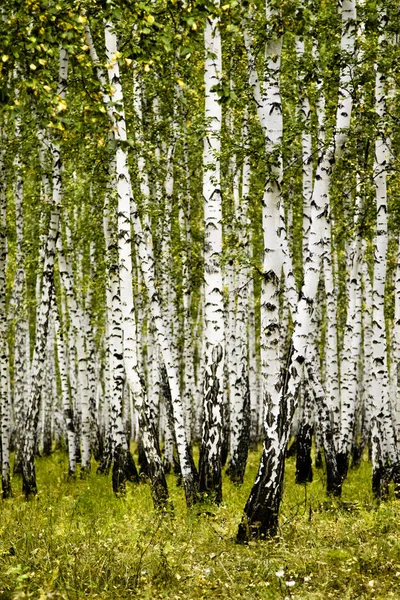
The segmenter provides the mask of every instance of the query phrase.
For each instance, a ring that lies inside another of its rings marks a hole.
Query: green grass
[[[220,506],[197,506],[188,511],[184,505],[182,488],[176,488],[173,475],[168,480],[175,511],[174,517],[154,513],[148,485],[129,486],[126,498],[115,498],[112,493],[110,479],[93,473],[87,480],[66,481],[66,458],[57,452],[50,458],[39,459],[37,466],[39,496],[27,503],[19,493],[20,481],[13,479],[14,498],[0,503],[0,599],[113,599],[139,597],[143,599],[281,599],[339,600],[400,598],[400,502],[394,499],[376,506],[370,492],[370,465],[364,461],[358,470],[351,472],[343,490],[343,504],[325,497],[323,471],[316,471],[313,483],[306,487],[294,485],[294,462],[291,458],[287,464],[284,501],[282,507],[280,535],[276,539],[242,546],[235,544],[234,537],[258,464],[258,456],[252,453],[244,486],[236,487],[224,479],[224,503]]]

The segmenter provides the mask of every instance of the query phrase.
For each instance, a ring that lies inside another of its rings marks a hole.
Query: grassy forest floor
[[[327,498],[324,492],[324,474],[316,470],[313,482],[306,487],[294,485],[294,458],[288,459],[280,534],[277,539],[242,546],[236,545],[234,539],[238,523],[258,466],[258,454],[250,455],[245,484],[237,488],[224,478],[224,503],[220,507],[200,505],[186,511],[182,489],[176,487],[173,475],[169,477],[169,486],[175,509],[175,517],[160,516],[153,511],[148,484],[128,485],[126,498],[115,498],[112,493],[110,478],[93,474],[86,480],[67,481],[65,456],[56,452],[51,458],[38,458],[37,469],[39,496],[27,503],[20,494],[20,481],[14,478],[14,498],[0,503],[0,599],[113,599],[139,597],[143,599],[281,599],[380,599],[400,598],[400,501],[392,499],[378,506],[372,499],[370,465],[365,461],[358,470],[351,471],[343,490],[343,503]]]

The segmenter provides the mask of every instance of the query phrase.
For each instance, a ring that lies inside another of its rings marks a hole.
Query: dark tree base
[[[4,477],[3,475],[2,480],[2,496],[4,500],[8,498],[12,497],[12,492],[10,478],[8,477]]]
[[[105,443],[99,427],[97,427],[96,432],[95,439],[93,445],[93,455],[96,462],[100,462],[104,453],[105,449]]]
[[[250,396],[248,382],[247,383],[245,397],[243,401],[242,424],[236,455],[231,457],[231,460],[227,472],[232,482],[237,485],[241,485],[243,483],[250,443]]]
[[[126,477],[128,481],[135,483],[139,483],[139,476],[134,459],[130,451],[128,450],[126,454]]]
[[[226,465],[229,452],[229,437],[224,435],[223,438],[221,448],[221,466],[223,467]]]
[[[75,458],[77,463],[80,464],[81,462],[81,450],[79,444],[79,442],[76,447],[76,451]]]
[[[157,510],[166,510],[172,513],[173,509],[173,506],[169,499],[167,484],[164,472],[162,467],[158,469],[156,465],[154,465],[154,469],[151,470],[150,477],[150,481],[151,491],[154,508]]]
[[[363,453],[364,449],[361,444],[353,444],[352,449],[351,455],[352,457],[351,464],[351,468],[354,469],[358,468],[360,466]]]
[[[118,496],[124,496],[126,492],[127,468],[127,450],[120,445],[114,449],[114,456],[112,474],[112,485],[114,494]]]
[[[199,476],[196,468],[190,448],[188,446],[187,450],[187,454],[186,458],[190,465],[191,471],[191,476],[185,481],[183,481],[183,484],[185,492],[186,504],[188,508],[194,505],[199,501],[199,497],[198,492],[199,492],[198,485],[198,480]]]
[[[291,458],[295,456],[296,456],[296,447],[297,449],[296,439],[294,439],[288,446],[286,452],[286,458]]]
[[[81,467],[80,474],[80,479],[84,480],[85,479],[89,476],[90,472],[90,468],[86,467]]]
[[[210,464],[206,459],[206,451],[202,444],[200,451],[199,470],[199,492],[203,500],[205,500],[219,504],[222,502],[222,466],[220,461],[218,461],[214,464]]]
[[[50,438],[46,436],[43,442],[43,448],[42,452],[43,456],[50,456],[52,452],[52,441],[50,436]]]
[[[144,449],[142,440],[140,439],[139,438],[138,447],[138,461],[140,473],[142,473],[147,476],[149,476],[149,467],[148,463]]]
[[[307,423],[302,423],[302,424],[296,436],[296,476],[295,480],[297,484],[303,484],[312,482],[313,478],[312,463],[311,453],[313,430],[313,426]]]
[[[226,471],[226,473],[229,477],[232,483],[239,485],[243,484],[245,470],[246,464],[239,461],[239,460],[235,463],[231,460]],[[246,463],[247,461],[247,455],[246,457]]]
[[[167,474],[171,473],[172,469],[173,471],[173,467],[172,463],[164,458],[163,463],[164,472]]]
[[[315,468],[318,469],[322,469],[323,467],[323,460],[322,453],[321,449],[319,449],[316,454],[315,459]]]
[[[111,448],[111,442],[107,441],[102,454],[100,462],[97,468],[96,473],[102,475],[108,475],[111,468],[112,463]],[[82,474],[82,468],[81,471]]]
[[[341,497],[342,491],[342,480],[336,467],[336,463],[331,463],[325,456],[326,468],[327,472],[326,491],[328,495],[335,497]]]
[[[389,484],[391,477],[391,473],[392,469],[385,467],[380,467],[373,470],[372,479],[372,490],[375,498],[382,500],[387,500],[389,493]]]
[[[337,464],[338,472],[342,482],[343,482],[346,477],[348,473],[349,463],[349,455],[345,453],[337,453]]]
[[[278,515],[273,512],[262,511],[265,513],[262,515],[263,523],[255,521],[251,525],[245,517],[243,517],[242,521],[239,525],[235,543],[242,544],[246,544],[250,541],[260,541],[271,538],[276,536],[278,532]]]
[[[195,479],[192,477],[183,482],[184,486],[186,505],[189,508],[196,504],[199,500],[198,489]]]
[[[256,481],[252,489],[244,510],[244,514],[241,522],[239,526],[236,538],[236,543],[246,543],[252,540],[260,540],[274,537],[278,532],[278,519],[283,489],[283,481],[285,464],[284,459],[285,452],[284,449],[276,459],[278,466],[278,472],[272,473],[272,465],[276,462],[271,460],[271,450],[264,449]],[[272,488],[270,483],[273,479],[275,483]]]
[[[35,467],[33,460],[32,462],[28,463],[24,463],[23,467],[22,478],[22,490],[24,495],[27,500],[37,495],[37,489]]]
[[[179,461],[175,455],[173,457],[173,465],[172,463],[173,468],[173,472],[175,476],[176,480],[176,485],[181,488],[183,481],[181,470],[181,467]]]
[[[19,457],[15,456],[15,460],[13,468],[13,475],[16,476],[22,475],[23,472],[22,463],[21,457]]]

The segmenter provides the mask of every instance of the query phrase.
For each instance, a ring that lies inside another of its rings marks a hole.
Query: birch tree
[[[53,190],[51,215],[46,245],[42,279],[41,298],[37,317],[35,343],[31,365],[32,381],[31,393],[26,416],[26,428],[23,458],[23,491],[27,497],[37,494],[36,476],[34,458],[37,425],[39,416],[40,397],[42,386],[43,360],[46,343],[48,324],[53,290],[54,264],[60,217],[60,207],[62,195],[62,166],[60,146],[53,141],[51,148],[53,161],[52,168],[52,178]],[[65,98],[66,93],[68,66],[68,55],[65,49],[61,46],[60,53],[59,85],[58,94],[61,99]]]
[[[9,355],[7,339],[7,328],[8,330],[6,307],[6,279],[7,257],[7,241],[6,218],[7,203],[6,186],[6,175],[4,151],[0,151],[0,399],[1,421],[1,456],[2,478],[2,490],[3,498],[8,498],[11,494],[10,457],[11,411],[9,380]],[[1,138],[4,138],[4,132],[0,131]]]
[[[211,13],[207,16],[204,35],[205,53],[204,81],[205,85],[205,116],[206,128],[204,142],[203,163],[204,226],[205,230],[204,253],[204,326],[204,349],[205,355],[203,401],[203,426],[199,470],[199,491],[214,494],[216,503],[222,500],[221,458],[221,442],[223,391],[222,386],[224,366],[224,315],[222,289],[221,255],[222,251],[222,212],[220,174],[220,136],[222,120],[222,112],[221,105],[218,101],[218,86],[222,72],[222,52],[218,18]]]

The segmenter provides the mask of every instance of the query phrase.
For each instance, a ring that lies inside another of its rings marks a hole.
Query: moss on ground
[[[258,464],[258,454],[251,455],[244,485],[238,488],[224,478],[224,503],[218,507],[203,504],[188,511],[185,507],[182,489],[176,487],[173,476],[169,476],[170,491],[175,508],[174,516],[157,514],[153,511],[149,488],[146,484],[128,487],[126,498],[116,498],[112,495],[110,478],[92,474],[85,480],[68,481],[65,476],[67,463],[63,454],[55,453],[52,457],[39,459],[37,465],[39,496],[27,503],[19,493],[20,481],[13,479],[14,498],[0,503],[0,599],[113,599],[139,597],[143,599],[277,599],[338,600],[373,599],[377,600],[400,599],[400,501],[393,499],[379,505],[374,503],[370,490],[370,465],[365,461],[358,470],[351,471],[343,490],[343,503],[325,497],[323,471],[317,471],[313,482],[306,487],[294,485],[294,460],[288,459],[280,533],[276,539],[242,546],[235,544],[235,534]]]

